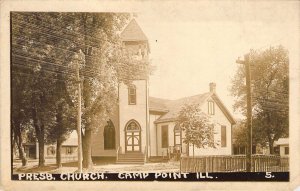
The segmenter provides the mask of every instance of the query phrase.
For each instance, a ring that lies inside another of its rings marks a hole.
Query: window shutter
[[[161,138],[162,144],[162,148],[168,148],[169,144],[168,143],[168,125],[163,125],[161,128],[161,136],[162,140]]]
[[[289,147],[285,147],[285,154],[288,155],[289,153]]]
[[[226,126],[223,126],[222,124],[221,129],[221,147],[226,147]]]

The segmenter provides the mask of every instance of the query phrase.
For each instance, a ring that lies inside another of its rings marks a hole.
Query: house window
[[[66,155],[70,155],[73,154],[73,148],[69,146],[70,147],[66,147]]]
[[[55,155],[55,152],[56,150],[54,146],[51,146],[47,148],[47,155]]]
[[[214,115],[215,113],[215,106],[213,101],[208,101],[208,114],[210,115]]]
[[[168,143],[168,125],[163,125],[161,128],[161,136],[162,140],[161,138],[162,144],[162,148],[168,148],[169,144]]]
[[[222,124],[221,129],[221,147],[226,147],[226,126],[223,126]]]
[[[128,104],[131,105],[136,105],[136,87],[134,85],[130,85],[128,89]]]
[[[181,145],[181,129],[179,125],[176,125],[174,128],[174,146],[179,145]]]
[[[285,155],[288,155],[289,153],[289,147],[285,147],[284,149],[285,151],[284,150]]]
[[[233,154],[235,155],[239,154],[238,148],[239,149],[238,147],[234,146],[233,149]]]
[[[240,153],[238,154],[246,154],[246,148],[247,147],[243,146],[241,147],[240,148]]]
[[[113,124],[111,120],[110,119],[107,123],[107,124],[104,128],[104,149],[106,150],[115,149],[115,129]]]

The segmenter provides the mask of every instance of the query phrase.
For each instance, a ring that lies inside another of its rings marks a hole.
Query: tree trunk
[[[26,166],[27,164],[27,160],[25,154],[23,145],[23,141],[21,131],[20,122],[19,124],[18,120],[14,126],[14,132],[17,145],[19,154],[19,158],[22,160],[22,166]]]
[[[195,155],[194,154],[195,150],[194,147],[194,143],[193,146],[193,159]]]
[[[24,150],[22,136],[19,136],[18,139],[19,139],[18,142],[18,146],[19,156],[22,161],[22,166],[26,166],[27,165],[27,161]]]
[[[39,151],[39,162],[38,166],[41,167],[45,166],[45,162],[44,149],[45,146],[44,141],[44,135],[42,132],[39,136],[38,134]]]
[[[56,164],[58,168],[60,168],[62,167],[61,158],[61,147],[63,142],[62,137],[63,136],[62,133],[63,123],[63,104],[61,101],[58,105],[57,109],[56,120],[57,124],[56,126],[56,130],[58,133],[58,137],[56,143],[57,143],[56,150]]]
[[[274,153],[274,140],[270,140],[269,143],[270,154],[273,155]]]
[[[33,124],[34,126],[36,135],[38,140],[39,148],[38,147],[39,151],[38,155],[39,157],[39,161],[38,166],[41,167],[45,166],[44,149],[44,141],[45,131],[43,122],[38,118],[37,113],[36,107],[35,105],[32,109]]]
[[[82,142],[83,158],[83,168],[91,169],[93,166],[91,155],[92,154],[91,151],[91,141],[92,131],[90,130],[85,130],[85,134],[86,135],[82,136]]]
[[[61,139],[57,139],[56,152],[56,164],[58,168],[61,168],[62,167],[61,154],[61,149],[63,140],[62,142]]]

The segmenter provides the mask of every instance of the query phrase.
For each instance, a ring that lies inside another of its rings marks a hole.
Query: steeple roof
[[[148,41],[148,40],[146,36],[140,27],[135,19],[132,19],[128,25],[125,28],[122,32],[121,35],[121,39],[124,41]]]

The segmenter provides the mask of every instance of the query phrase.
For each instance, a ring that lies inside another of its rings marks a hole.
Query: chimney
[[[210,82],[212,83],[209,83],[210,92],[212,93],[216,93],[216,83]]]

